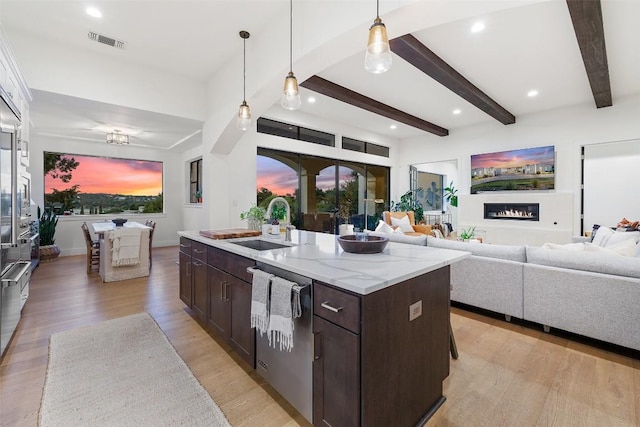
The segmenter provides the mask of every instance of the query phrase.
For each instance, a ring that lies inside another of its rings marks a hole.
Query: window
[[[328,146],[335,147],[335,135],[328,133],[276,121],[264,118],[259,118],[257,124],[257,131],[260,133],[264,133],[313,143]]]
[[[46,207],[51,207],[57,214],[66,215],[115,214],[125,213],[127,214],[163,212],[163,162],[67,154],[63,153],[44,152],[44,198]]]
[[[268,149],[258,148],[257,175],[257,204],[266,208],[271,200],[277,196],[283,197],[289,202],[291,209],[291,221],[298,229],[329,233],[336,233],[339,224],[347,221],[360,229],[365,228],[374,229],[381,212],[389,207],[389,168],[353,162],[345,162],[311,155],[291,153]]]
[[[190,162],[189,188],[189,192],[190,196],[189,201],[191,203],[202,203],[202,159],[198,159]]]
[[[342,137],[342,149],[366,153],[383,157],[389,157],[389,148],[384,146],[379,145],[346,137]]]

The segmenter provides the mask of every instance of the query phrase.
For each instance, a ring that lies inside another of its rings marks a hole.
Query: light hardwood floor
[[[213,339],[193,320],[189,311],[178,298],[177,247],[154,248],[154,262],[150,277],[103,284],[96,273],[85,274],[85,256],[65,257],[37,267],[31,282],[31,295],[11,345],[0,366],[0,426],[36,426],[47,363],[49,335],[57,332],[143,311],[149,312],[156,320],[178,352],[224,412],[233,426],[308,426],[307,422],[224,345]],[[427,425],[436,426],[640,426],[640,361],[536,330],[454,308],[451,320],[461,358],[451,362],[451,374],[444,384],[447,400]]]

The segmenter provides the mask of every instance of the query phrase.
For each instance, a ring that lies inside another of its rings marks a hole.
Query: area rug
[[[51,335],[49,349],[49,361],[40,411],[39,420],[41,426],[226,426],[230,425],[222,412],[176,352],[153,318],[147,312],[102,322],[98,324]]]

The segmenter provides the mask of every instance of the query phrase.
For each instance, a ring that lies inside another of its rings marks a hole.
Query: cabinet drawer
[[[207,263],[240,279],[250,283],[252,282],[253,276],[245,270],[249,267],[255,267],[255,261],[248,258],[209,246],[208,248]]]
[[[192,248],[193,241],[189,239],[184,237],[180,237],[180,241],[179,248],[180,252],[182,252],[190,256],[191,256]]]
[[[315,281],[313,286],[314,298],[314,314],[319,316],[351,331],[358,334],[360,331],[360,299],[359,297],[325,285]]]
[[[199,242],[192,242],[192,250],[191,254],[193,258],[203,262],[206,263],[207,261],[207,245]]]

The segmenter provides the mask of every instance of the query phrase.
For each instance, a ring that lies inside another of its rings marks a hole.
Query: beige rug
[[[91,326],[52,335],[50,339],[48,368],[40,411],[40,426],[49,426],[230,426],[220,409],[197,380],[150,315],[144,312],[134,315],[107,321]]]

